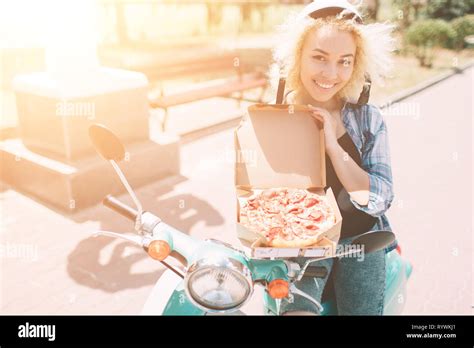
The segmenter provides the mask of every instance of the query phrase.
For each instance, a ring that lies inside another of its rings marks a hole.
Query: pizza
[[[240,207],[239,222],[252,231],[265,238],[269,247],[304,247],[312,245],[318,242],[326,231],[336,224],[336,216],[326,197],[301,189],[279,188],[281,189],[270,189],[257,192],[243,202]]]

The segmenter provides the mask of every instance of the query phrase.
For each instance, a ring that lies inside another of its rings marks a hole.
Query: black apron
[[[327,186],[325,187],[325,191],[331,186],[342,216],[342,223],[340,240],[342,239],[358,235],[366,232],[372,229],[376,223],[378,219],[356,208],[349,199],[349,195],[339,180],[330,159],[326,153],[326,172]],[[349,134],[346,132],[343,136],[338,139],[338,143],[349,156],[361,167],[361,159],[357,149]]]

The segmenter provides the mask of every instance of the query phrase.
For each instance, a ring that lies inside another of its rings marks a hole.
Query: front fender
[[[170,270],[166,270],[154,286],[152,291],[144,305],[141,314],[144,315],[205,315],[204,311],[196,307],[190,302],[185,293],[183,285],[183,279]]]

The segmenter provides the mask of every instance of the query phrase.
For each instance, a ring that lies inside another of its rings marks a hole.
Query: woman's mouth
[[[314,82],[318,87],[322,89],[327,90],[331,89],[337,85],[337,83],[330,84],[317,82],[318,81],[314,81]]]

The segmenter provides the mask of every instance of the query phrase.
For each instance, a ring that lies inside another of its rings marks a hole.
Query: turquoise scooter
[[[125,150],[117,136],[104,126],[96,124],[90,127],[89,132],[92,142],[99,154],[111,163],[134,202],[136,209],[128,206],[111,196],[106,197],[102,203],[111,209],[135,222],[135,235],[129,235],[106,231],[99,231],[95,234],[126,240],[142,247],[150,257],[160,262],[168,268],[157,282],[143,309],[142,314],[159,315],[198,315],[221,314],[242,314],[239,310],[251,299],[257,286],[263,286],[263,314],[280,315],[280,306],[283,300],[292,302],[296,296],[303,296],[316,305],[321,315],[338,315],[333,300],[325,296],[320,303],[296,287],[296,283],[304,276],[325,277],[327,272],[326,268],[317,266],[317,262],[325,258],[310,259],[303,265],[283,259],[257,259],[249,257],[246,252],[226,243],[216,240],[201,240],[185,234],[172,227],[153,214],[144,210],[117,163],[124,158]],[[406,284],[411,272],[410,264],[402,259],[399,248],[386,254],[386,295],[383,314],[401,314],[406,298]],[[368,253],[383,249],[395,239],[394,234],[388,230],[364,233],[351,243],[354,248],[346,248],[347,252],[337,253],[334,257],[340,257],[362,252]]]

